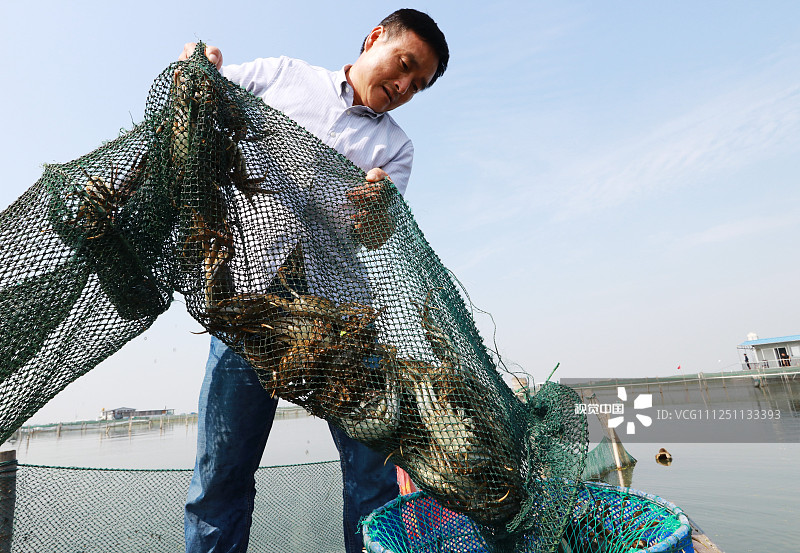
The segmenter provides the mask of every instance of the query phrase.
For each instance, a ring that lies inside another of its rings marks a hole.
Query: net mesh
[[[20,465],[16,473],[15,495],[0,487],[0,521],[13,521],[13,535],[9,524],[5,535],[0,531],[0,551],[18,553],[176,553],[184,551],[184,503],[193,470],[130,470]],[[261,467],[255,472],[256,494],[248,551],[252,553],[283,553],[291,551],[313,551],[323,553],[339,553],[344,550],[342,534],[342,486],[341,473],[338,461],[300,465]],[[0,472],[0,486],[12,475]]]
[[[604,436],[599,444],[588,452],[582,478],[588,480],[601,479],[609,473],[613,471],[631,468],[632,473],[632,467],[636,464],[637,460],[629,453],[621,442],[617,440],[616,444],[608,436]]]
[[[0,428],[3,440],[55,394],[146,329],[169,306],[175,291],[183,295],[189,314],[251,363],[265,389],[335,424],[407,471],[419,486],[444,505],[477,521],[492,548],[511,551],[535,533],[539,551],[555,548],[575,499],[586,452],[586,417],[575,414],[576,393],[549,382],[526,405],[514,396],[498,371],[451,276],[426,241],[406,204],[389,181],[367,186],[364,172],[279,112],[223,78],[202,54],[202,44],[190,60],[173,64],[158,77],[150,90],[143,124],[70,164],[46,165],[42,178],[0,216],[0,359]]]
[[[129,470],[6,464],[0,463],[0,551],[18,553],[61,552],[108,553],[172,553],[183,551],[183,502],[192,474],[192,470]],[[295,465],[262,467],[254,473],[257,490],[248,551],[256,553],[299,551],[338,553],[344,549],[342,538],[342,481],[338,461]],[[687,553],[693,550],[689,521],[681,509],[661,498],[635,490],[587,482],[579,486],[578,497],[557,550],[564,553],[626,553],[642,550],[663,553]],[[466,516],[447,509],[424,492],[403,496],[379,509],[364,521],[363,531],[367,553],[479,553],[490,550],[477,525]],[[526,547],[533,550],[536,537],[532,537]]]

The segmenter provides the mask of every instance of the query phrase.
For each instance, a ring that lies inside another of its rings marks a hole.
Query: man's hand
[[[357,211],[352,217],[354,221],[353,231],[357,240],[368,249],[376,249],[382,246],[389,238],[393,232],[395,225],[394,221],[387,211],[389,196],[389,190],[385,183],[379,182],[389,178],[388,174],[380,168],[373,168],[366,174],[366,182],[348,191],[346,196],[354,205]]]
[[[215,65],[218,71],[222,66],[222,54],[219,48],[212,46],[206,46],[205,54],[209,61]],[[186,43],[183,50],[178,59],[178,61],[184,61],[190,58],[195,51],[196,43]]]

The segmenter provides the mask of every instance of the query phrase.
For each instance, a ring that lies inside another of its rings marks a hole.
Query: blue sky
[[[475,305],[493,315],[500,354],[541,381],[559,361],[558,376],[653,376],[733,367],[738,362],[736,346],[752,331],[763,337],[798,334],[798,224],[800,207],[800,5],[795,2],[420,2],[411,5],[430,13],[446,32],[452,53],[450,69],[436,85],[393,114],[415,142],[415,165],[406,198],[432,246],[464,285]],[[374,1],[337,4],[326,2],[190,3],[136,2],[4,2],[0,22],[0,48],[5,54],[0,164],[3,168],[0,207],[5,208],[40,177],[42,164],[76,159],[140,120],[150,82],[181,50],[184,42],[200,39],[220,47],[228,64],[282,53],[333,69],[355,60],[362,38],[385,14],[402,5]],[[177,303],[148,332],[65,390],[32,420],[39,421],[95,417],[103,406],[194,410],[209,340]],[[493,329],[488,317],[477,314],[478,327],[491,344]]]

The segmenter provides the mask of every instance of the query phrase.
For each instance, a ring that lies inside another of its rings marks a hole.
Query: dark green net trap
[[[535,551],[553,550],[572,512],[586,452],[586,418],[575,413],[576,393],[550,382],[526,404],[514,397],[496,367],[453,280],[423,236],[405,202],[390,182],[367,187],[364,172],[280,113],[222,77],[200,53],[191,59],[171,65],[153,82],[143,123],[93,152],[70,163],[46,166],[42,178],[0,216],[0,438],[4,439],[63,388],[148,328],[170,305],[174,292],[183,295],[189,314],[252,364],[266,390],[334,423],[408,472],[418,485],[444,505],[473,519],[494,548],[509,550],[527,542],[524,536],[537,535]]]

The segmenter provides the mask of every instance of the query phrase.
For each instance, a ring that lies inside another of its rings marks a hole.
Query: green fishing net
[[[494,548],[510,550],[528,542],[522,536],[538,535],[535,550],[548,551],[557,543],[573,505],[586,451],[586,421],[574,412],[578,398],[570,389],[549,383],[526,404],[515,398],[497,369],[452,278],[424,238],[404,200],[387,180],[378,189],[365,186],[365,173],[275,109],[220,76],[203,55],[167,67],[152,85],[143,123],[73,163],[46,166],[42,178],[0,216],[0,429],[2,440],[67,385],[149,327],[180,293],[191,316],[251,363],[266,390],[334,423],[408,472],[417,484],[445,506],[473,518]]]

